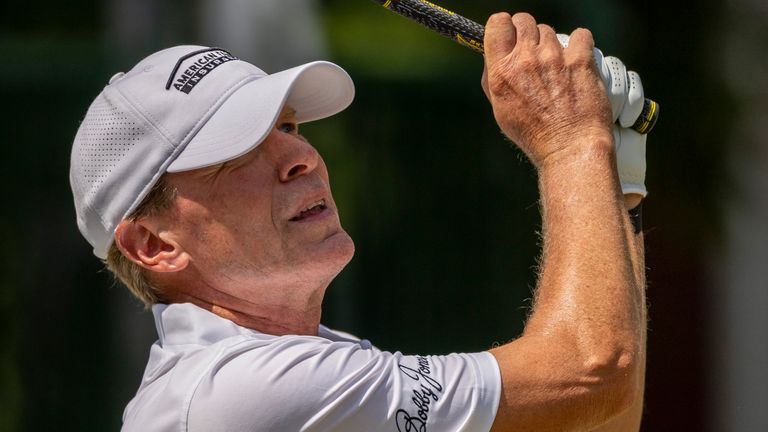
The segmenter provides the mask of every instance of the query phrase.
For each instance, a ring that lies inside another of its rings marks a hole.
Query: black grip
[[[411,19],[440,34],[456,41],[480,53],[484,53],[484,27],[477,23],[460,15],[425,0],[373,0],[383,6],[407,18]],[[646,98],[642,112],[631,128],[642,134],[648,134],[655,125],[659,115],[659,105],[653,100]]]
[[[480,53],[484,52],[483,40],[484,34],[484,26],[453,12],[432,3],[421,0],[374,0],[387,8],[405,17],[409,18],[438,33],[454,40]]]

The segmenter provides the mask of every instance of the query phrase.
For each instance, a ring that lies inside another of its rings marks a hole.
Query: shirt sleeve
[[[454,354],[442,356],[412,356],[380,351],[375,348],[366,349],[353,342],[334,342],[319,338],[293,337],[279,338],[267,347],[243,344],[220,355],[200,382],[190,402],[186,425],[189,431],[433,431],[489,431],[495,417],[501,389],[499,368],[494,358],[490,353]]]

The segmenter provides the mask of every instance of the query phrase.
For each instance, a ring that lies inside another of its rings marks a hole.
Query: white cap
[[[70,179],[80,231],[93,247],[95,255],[104,259],[112,242],[117,225],[134,210],[164,173],[190,170],[216,164],[239,157],[259,145],[272,129],[284,105],[288,104],[295,109],[298,122],[307,122],[331,116],[346,108],[354,98],[354,86],[348,74],[337,65],[327,62],[314,62],[269,75],[251,64],[238,59],[223,49],[198,46],[177,46],[153,54],[142,60],[129,73],[116,73],[91,105],[75,137],[71,156]]]

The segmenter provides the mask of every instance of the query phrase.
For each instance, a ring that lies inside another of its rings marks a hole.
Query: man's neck
[[[320,322],[321,312],[320,307],[302,311],[293,310],[286,308],[276,308],[271,311],[263,311],[258,314],[241,312],[218,305],[208,305],[207,310],[240,326],[254,330],[261,333],[279,336],[288,335],[317,335]]]
[[[328,283],[320,283],[315,286],[267,287],[260,285],[251,289],[239,289],[236,295],[231,291],[209,286],[199,279],[195,282],[189,281],[180,285],[185,288],[168,293],[168,300],[172,303],[192,303],[221,317],[229,320],[240,326],[266,334],[281,336],[286,335],[317,335],[322,311],[322,302]]]

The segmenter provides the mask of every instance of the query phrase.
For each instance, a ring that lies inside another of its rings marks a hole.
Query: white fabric
[[[647,196],[648,192],[644,182],[646,173],[646,146],[647,134],[641,134],[630,128],[624,128],[614,125],[614,137],[617,155],[617,166],[620,179],[621,187],[623,194],[640,194],[643,198]]]
[[[153,306],[159,340],[152,346],[148,364],[139,390],[125,410],[123,431],[250,431],[488,431],[492,425],[500,397],[501,386],[498,365],[490,353],[454,354],[443,356],[410,356],[380,351],[368,342],[321,326],[318,336],[272,336],[244,328],[191,304],[174,304]]]
[[[627,94],[625,103],[618,119],[619,124],[625,128],[629,128],[635,123],[642,112],[645,100],[643,86],[639,74],[633,71],[627,71]]]

